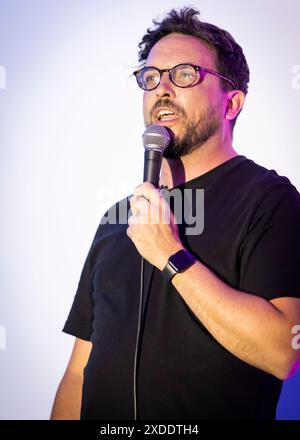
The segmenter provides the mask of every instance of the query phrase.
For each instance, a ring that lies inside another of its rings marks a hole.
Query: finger
[[[140,219],[140,223],[144,224],[147,223],[152,223],[156,224],[158,223],[157,218],[159,218],[159,209],[156,205],[152,203],[152,204],[142,196],[138,196],[131,199],[131,208],[134,215],[138,215]]]
[[[131,226],[135,225],[140,223],[140,216],[136,215],[133,215],[128,218],[128,225]]]
[[[130,208],[133,216],[134,215],[138,215],[139,211],[137,205],[136,207],[136,203],[132,200],[130,203]]]
[[[150,204],[150,202],[146,198],[141,196],[137,196],[132,198],[130,204],[134,211],[141,211],[141,210],[145,211],[148,207]]]
[[[143,198],[139,196],[138,196],[133,203],[134,209],[138,211],[138,214],[140,218],[140,223],[144,224],[145,223],[156,224],[160,223],[162,216],[162,212],[161,206],[160,206],[155,203],[151,203]]]
[[[143,197],[150,201],[150,203],[154,202],[158,202],[160,198],[160,193],[150,182],[146,182],[141,185],[138,186],[134,191],[134,197]]]

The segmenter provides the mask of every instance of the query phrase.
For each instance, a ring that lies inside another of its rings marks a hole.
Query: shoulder
[[[129,199],[133,195],[129,195],[110,206],[100,220],[100,222],[96,232],[94,242],[99,240],[119,233],[123,231],[128,227],[128,221],[130,205]]]
[[[250,187],[254,188],[263,192],[275,189],[278,189],[278,187],[286,187],[295,190],[296,188],[292,184],[288,178],[288,177],[279,175],[274,169],[269,169],[263,166],[258,164],[252,160],[245,157],[244,159],[240,164],[238,171],[240,174],[241,180]]]
[[[275,203],[281,201],[290,201],[290,203],[296,204],[300,203],[300,195],[297,189],[291,182],[288,177],[280,175],[273,169],[269,169],[256,163],[248,158],[245,158],[239,165],[236,170],[236,178],[240,192],[249,197],[249,203],[254,201],[258,204],[269,201]]]
[[[285,225],[292,224],[296,225],[300,220],[300,195],[297,189],[290,181],[288,177],[279,175],[274,169],[269,169],[257,164],[253,160],[246,159],[241,164],[240,169],[241,183],[238,190],[244,195],[251,214],[251,222],[252,226],[258,222],[262,222],[266,225],[278,221]]]
[[[113,248],[115,245],[120,246],[129,240],[126,233],[128,225],[128,220],[130,204],[129,202],[131,195],[130,195],[112,205],[101,218],[91,244],[87,257],[88,264],[92,267],[95,263],[100,250],[105,252],[109,249]]]

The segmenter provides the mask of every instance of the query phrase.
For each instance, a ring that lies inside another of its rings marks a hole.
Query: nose
[[[160,84],[159,85],[155,90],[157,96],[160,97],[166,96],[174,98],[176,94],[175,92],[174,85],[171,81],[170,79],[169,72],[163,72],[161,78]]]

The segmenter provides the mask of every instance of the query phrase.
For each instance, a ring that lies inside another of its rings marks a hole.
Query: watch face
[[[174,268],[177,272],[179,272],[183,270],[189,266],[194,262],[195,258],[186,251],[184,250],[180,250],[180,251],[170,257],[169,260],[170,263]]]

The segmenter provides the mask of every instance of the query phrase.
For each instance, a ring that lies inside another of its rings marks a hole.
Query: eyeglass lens
[[[198,78],[197,72],[193,66],[189,65],[180,65],[170,70],[171,79],[177,86],[182,87],[187,87],[193,84]],[[160,81],[161,75],[159,70],[155,68],[146,68],[141,69],[138,75],[138,81],[141,87],[146,90],[150,90],[156,88]]]

